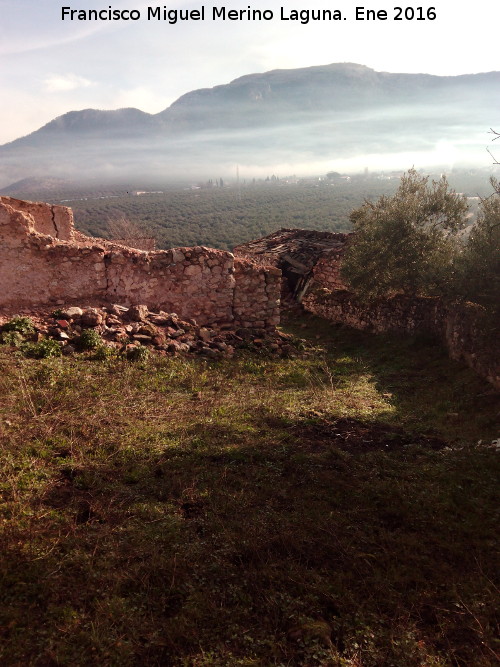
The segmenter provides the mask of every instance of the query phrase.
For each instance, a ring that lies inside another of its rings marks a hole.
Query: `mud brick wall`
[[[245,326],[273,326],[279,322],[279,270],[259,267],[246,260],[235,260],[231,253],[202,247],[172,249],[167,251],[146,252],[114,244],[102,239],[91,239],[74,230],[71,212],[68,208],[1,198],[0,203],[0,308],[10,309],[86,302],[144,304],[151,308],[174,312],[184,318],[193,318],[202,324],[245,322]]]

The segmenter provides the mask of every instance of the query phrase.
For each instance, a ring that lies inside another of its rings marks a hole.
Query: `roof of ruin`
[[[234,247],[234,254],[261,259],[274,264],[279,264],[282,260],[303,265],[304,269],[310,269],[318,260],[323,255],[342,251],[351,234],[326,232],[311,230],[282,228],[268,236]]]

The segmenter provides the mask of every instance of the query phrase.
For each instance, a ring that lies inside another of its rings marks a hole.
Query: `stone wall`
[[[0,204],[5,204],[17,211],[25,214],[31,217],[34,230],[42,234],[49,235],[60,240],[74,240],[75,234],[73,216],[72,210],[68,207],[52,205],[42,202],[30,202],[9,197],[4,196],[0,196]]]
[[[312,276],[315,283],[331,290],[346,289],[346,286],[340,275],[340,263],[345,247],[344,245],[341,249],[331,251],[319,258],[312,270]]]
[[[117,245],[102,239],[91,239],[74,230],[71,210],[64,207],[0,198],[0,308],[11,311],[16,309],[81,302],[98,303],[144,304],[153,309],[175,312],[183,318],[193,318],[203,324],[225,323],[258,327],[275,326],[279,321],[280,270],[263,268],[247,260],[235,259],[231,253],[202,247],[172,249],[165,251],[146,252]]]
[[[234,262],[235,274],[234,317],[243,327],[255,326],[260,327],[279,324],[279,317],[281,282],[281,271],[274,267],[265,267],[240,258],[235,258]],[[269,309],[275,309],[275,314],[269,318]]]
[[[432,336],[441,341],[447,349],[451,358],[462,361],[495,386],[500,389],[500,351],[498,345],[493,344],[493,337],[487,333],[490,326],[482,308],[478,305],[469,303],[450,306],[445,305],[438,299],[399,296],[380,300],[371,306],[361,302],[351,293],[344,290],[329,290],[316,284],[306,295],[302,302],[306,310],[334,322],[347,325],[357,329],[378,332],[388,332],[408,334],[424,334]]]

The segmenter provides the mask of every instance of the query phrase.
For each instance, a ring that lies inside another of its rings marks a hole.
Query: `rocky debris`
[[[139,322],[146,321],[148,316],[149,311],[147,305],[134,305],[129,308],[127,312],[127,319],[132,321]]]
[[[83,310],[78,307],[68,307],[70,308],[60,309],[60,314],[63,319],[67,320],[76,321],[80,319],[83,314]]]
[[[105,318],[105,314],[100,310],[96,308],[86,308],[83,312],[80,319],[82,326],[87,328],[99,326],[104,322]]]
[[[176,313],[152,312],[143,304],[126,307],[115,304],[105,307],[61,308],[51,313],[42,312],[32,316],[36,331],[30,339],[38,342],[45,339],[52,339],[58,342],[66,356],[84,350],[90,354],[98,348],[121,354],[128,358],[143,358],[136,354],[136,348],[146,348],[164,356],[188,354],[215,360],[232,357],[236,350],[244,349],[279,357],[290,357],[298,353],[291,336],[278,331],[274,327],[262,328],[232,327],[228,321],[220,326],[199,326],[194,319],[183,320]],[[81,345],[83,337],[90,338],[87,347]],[[0,319],[0,333],[2,328]]]

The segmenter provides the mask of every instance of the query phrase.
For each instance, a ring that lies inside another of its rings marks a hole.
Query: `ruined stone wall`
[[[42,202],[30,202],[9,197],[4,196],[0,196],[0,204],[6,204],[15,210],[25,214],[31,217],[34,230],[42,234],[49,235],[60,240],[65,240],[69,241],[74,239],[74,223],[72,210],[68,207],[52,205]]]
[[[279,317],[281,282],[281,271],[274,267],[263,267],[250,261],[235,257],[234,263],[235,273],[234,313],[235,320],[242,326],[247,327],[252,326],[263,327],[268,325],[273,326],[279,324]]]
[[[193,318],[203,324],[246,322],[245,326],[273,326],[279,322],[279,271],[271,268],[272,274],[246,260],[235,260],[231,253],[202,247],[172,249],[165,251],[146,252],[113,244],[101,239],[91,239],[73,230],[71,210],[65,208],[2,198],[0,205],[0,308],[9,309],[67,304],[76,302],[99,303],[144,304],[151,308],[174,312],[183,318]],[[43,232],[54,220],[59,233],[69,237],[63,240],[54,236],[54,225],[50,234]]]
[[[382,299],[371,306],[361,302],[351,293],[344,290],[330,290],[316,286],[307,293],[303,300],[303,304],[306,310],[334,322],[347,325],[357,329],[378,332],[388,332],[408,334],[424,334],[432,336],[441,341],[447,349],[451,358],[462,361],[495,386],[500,389],[500,349],[493,342],[493,337],[487,333],[489,325],[482,308],[475,304],[459,304],[452,306],[445,306],[439,299],[397,296],[389,299]]]
[[[347,288],[340,275],[340,262],[344,249],[331,251],[318,259],[312,270],[313,279],[316,284],[331,290],[342,290]]]
[[[129,247],[136,249],[147,251],[152,251],[156,250],[156,239],[152,237],[136,237],[134,238],[113,238],[111,241],[112,243]]]

